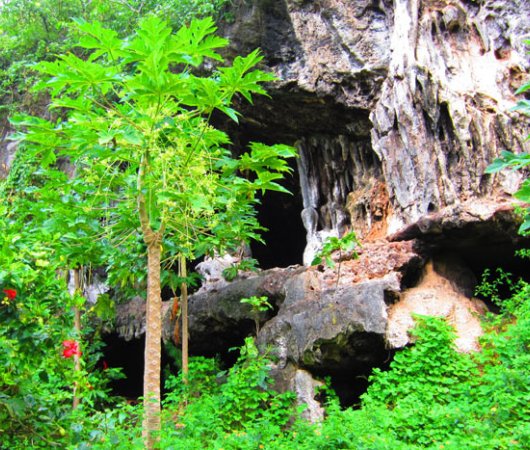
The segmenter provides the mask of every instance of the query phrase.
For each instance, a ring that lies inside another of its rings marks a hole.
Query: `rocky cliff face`
[[[268,257],[268,267],[288,261],[309,263],[325,237],[353,230],[364,240],[359,260],[343,261],[339,268],[293,266],[285,269],[275,269],[229,283],[213,279],[190,298],[190,351],[199,354],[223,353],[254,331],[254,316],[239,300],[244,297],[266,295],[275,308],[260,317],[259,346],[272,349],[277,358],[274,374],[278,387],[294,389],[309,407],[308,414],[313,419],[322,412],[312,397],[314,377],[329,375],[344,403],[354,402],[372,368],[388,364],[394,350],[408,344],[413,313],[444,316],[458,332],[457,344],[462,351],[476,350],[481,330],[478,318],[485,306],[471,296],[483,268],[510,262],[519,240],[511,196],[520,182],[520,174],[484,175],[484,169],[502,150],[525,151],[523,120],[510,110],[516,101],[514,93],[529,70],[522,43],[530,21],[530,2],[499,0],[355,0],[241,0],[235,4],[234,20],[221,30],[231,39],[233,55],[261,47],[267,67],[280,78],[269,87],[270,99],[257,99],[253,106],[244,105],[242,125],[231,131],[236,147],[253,139],[289,143],[298,147],[297,178],[288,183],[295,197],[264,198],[261,218],[273,231],[266,237],[269,253],[292,253],[291,241],[304,242],[292,259]],[[131,332],[130,308],[123,309],[119,321]],[[133,330],[141,334],[141,319]],[[167,337],[172,327],[167,314]],[[280,234],[284,235],[279,244],[272,241]]]
[[[481,330],[477,315],[484,311],[484,305],[471,297],[482,268],[507,262],[517,241],[517,220],[512,210],[511,196],[521,181],[519,174],[484,175],[484,169],[504,148],[516,152],[527,151],[524,120],[510,110],[517,101],[514,93],[529,71],[523,44],[530,21],[530,2],[523,0],[423,0],[321,0],[239,1],[233,23],[226,24],[223,31],[230,37],[234,54],[261,47],[268,67],[280,80],[269,87],[270,99],[261,99],[252,107],[245,107],[245,118],[235,142],[256,137],[270,141],[291,143],[298,148],[299,206],[282,221],[294,220],[300,214],[307,238],[303,261],[308,264],[324,238],[351,229],[364,239],[361,259],[343,264],[340,275],[327,269],[291,269],[262,275],[211,291],[197,292],[190,303],[193,348],[200,350],[214,333],[217,344],[235,334],[226,328],[249,334],[252,325],[239,306],[240,295],[268,295],[276,305],[272,315],[262,317],[263,325],[257,339],[263,348],[271,345],[279,359],[274,372],[279,386],[301,389],[295,382],[302,369],[304,376],[330,375],[343,400],[355,395],[354,378],[367,375],[373,366],[384,366],[393,349],[408,345],[413,313],[445,316],[455,327],[458,334],[457,344],[462,351],[476,350]]]
[[[262,47],[269,68],[281,79],[270,88],[271,98],[246,111],[248,132],[294,143],[300,151],[299,171],[303,208],[311,219],[307,235],[314,239],[316,231],[325,230],[338,234],[350,226],[364,236],[384,236],[395,232],[425,215],[468,202],[512,194],[519,181],[518,175],[504,173],[495,177],[484,175],[484,169],[504,148],[519,152],[524,150],[524,127],[517,114],[509,111],[516,101],[514,92],[524,78],[528,65],[525,59],[523,44],[530,16],[530,2],[523,0],[510,1],[406,0],[385,1],[369,0],[272,1],[254,0],[241,2],[236,10],[234,23],[226,26],[234,51],[241,52],[256,47]]]

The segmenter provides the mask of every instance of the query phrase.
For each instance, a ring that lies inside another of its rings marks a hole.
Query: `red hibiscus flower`
[[[9,300],[11,300],[15,299],[17,295],[17,291],[14,289],[3,289],[3,291],[6,295]]]
[[[75,355],[79,356],[83,355],[79,348],[79,344],[76,341],[72,340],[67,340],[63,341],[63,353],[62,353],[64,358],[69,358]]]

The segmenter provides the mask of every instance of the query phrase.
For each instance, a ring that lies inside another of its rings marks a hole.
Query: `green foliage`
[[[244,298],[240,300],[240,303],[249,305],[251,308],[251,313],[255,322],[256,336],[259,332],[260,324],[260,313],[263,313],[272,309],[272,305],[268,302],[268,297],[264,296],[259,297],[253,296],[249,298]]]
[[[49,249],[35,242],[28,248],[24,237],[3,228],[2,238],[10,247],[10,252],[0,253],[0,288],[16,289],[16,298],[0,303],[0,363],[3,369],[0,375],[0,432],[2,436],[2,444],[10,448],[53,448],[55,441],[64,437],[70,421],[74,383],[78,383],[78,393],[87,407],[100,406],[109,402],[107,382],[118,375],[116,368],[103,372],[95,367],[100,357],[99,343],[88,326],[82,336],[76,336],[72,328],[73,316],[71,311],[72,299],[67,293],[64,279],[58,278],[53,263],[45,264],[39,263]],[[74,369],[73,361],[62,356],[62,342],[73,337],[80,341],[84,352],[80,372]]]
[[[226,134],[213,128],[207,120],[215,108],[237,119],[237,113],[229,107],[233,97],[238,93],[249,100],[251,93],[263,94],[260,82],[272,80],[273,76],[252,68],[262,60],[258,52],[236,58],[232,66],[220,68],[210,77],[197,77],[191,71],[207,58],[222,61],[217,49],[226,45],[226,41],[214,35],[215,27],[210,18],[194,22],[173,34],[167,24],[152,15],[142,21],[138,32],[131,40],[120,40],[115,32],[103,28],[101,24],[77,21],[81,36],[80,45],[92,55],[86,60],[70,53],[53,62],[41,62],[35,68],[45,76],[38,89],[48,89],[53,97],[51,107],[67,118],[56,123],[32,117],[17,117],[12,122],[19,128],[25,127],[28,131],[15,137],[24,141],[27,153],[40,161],[46,171],[59,158],[67,158],[76,166],[75,182],[85,190],[74,198],[88,212],[95,211],[104,218],[105,234],[117,251],[107,253],[109,281],[119,286],[133,286],[145,278],[145,246],[136,230],[140,229],[139,205],[145,205],[146,222],[152,229],[161,231],[166,260],[168,270],[179,253],[191,259],[217,248],[222,251],[237,242],[258,237],[255,231],[259,229],[254,210],[257,190],[285,190],[276,182],[291,170],[283,159],[294,156],[294,149],[282,145],[268,146],[252,142],[249,152],[236,161],[224,146],[230,142]],[[240,176],[243,171],[255,174],[254,182]],[[162,280],[175,283],[167,270]],[[68,217],[69,208],[64,208],[58,216]],[[124,252],[131,256],[127,261],[120,257]]]
[[[515,154],[509,151],[503,150],[500,157],[496,159],[486,168],[485,173],[493,174],[505,169],[520,170],[530,165],[530,154],[526,153]],[[515,198],[525,203],[530,204],[530,181],[527,177],[521,185],[518,190],[514,195]],[[523,212],[523,222],[520,227],[519,232],[524,234],[530,230],[530,208],[526,207]],[[526,116],[530,116],[530,101],[524,99],[519,101],[513,109],[519,111]],[[530,82],[527,82],[516,91],[516,94],[520,94],[530,90]],[[526,40],[525,44],[530,46],[530,40]],[[530,134],[526,139],[528,141],[530,138]]]
[[[255,216],[256,191],[271,190],[286,191],[277,181],[292,170],[283,159],[295,156],[294,149],[285,145],[268,146],[254,142],[238,161],[230,156],[228,135],[210,126],[209,117],[217,109],[237,121],[237,112],[230,107],[235,94],[251,100],[251,94],[264,94],[261,82],[273,80],[272,76],[254,68],[262,59],[257,51],[236,59],[231,66],[219,67],[209,77],[200,77],[193,72],[206,58],[222,63],[218,49],[226,45],[227,41],[214,35],[215,28],[211,19],[195,20],[174,34],[168,24],[152,15],[141,20],[137,33],[128,40],[121,40],[116,33],[97,22],[77,21],[82,52],[63,55],[53,62],[43,61],[34,67],[44,76],[37,88],[51,95],[51,110],[61,118],[48,120],[22,115],[11,120],[21,131],[14,137],[23,143],[17,155],[20,172],[15,169],[3,188],[11,206],[7,219],[12,243],[16,241],[30,254],[37,268],[66,269],[87,264],[106,264],[110,281],[136,288],[145,276],[145,242],[152,233],[158,235],[165,255],[164,268],[169,269],[177,256],[194,258],[213,249],[222,250],[257,236],[258,225]],[[85,409],[95,408],[105,394],[104,383],[99,383],[88,371],[97,353],[92,351],[82,361],[81,369],[57,369],[82,396]],[[108,317],[111,310],[108,299],[103,297],[90,311]],[[69,302],[66,295],[59,308],[83,307],[78,295]],[[8,261],[6,266],[15,283],[21,284],[24,280],[17,278],[16,261]],[[171,285],[178,282],[167,269],[161,280]],[[12,233],[27,226],[38,229],[38,233]],[[69,415],[65,397],[56,400]],[[33,243],[44,244],[46,250],[35,251]],[[20,194],[15,187],[26,187]],[[244,171],[251,179],[240,176]],[[130,257],[124,262],[123,253]]]
[[[178,426],[164,427],[161,441],[164,448],[218,448],[222,445],[226,448],[257,448],[267,428],[280,432],[286,425],[294,412],[292,408],[293,394],[276,394],[269,386],[268,366],[271,362],[264,356],[259,354],[252,338],[247,338],[240,350],[240,356],[237,363],[227,372],[220,372],[214,361],[196,357],[190,360],[189,382],[187,386],[179,383],[178,379],[171,379],[169,386],[176,388],[165,401],[165,414]]]
[[[342,256],[342,253],[352,252],[354,248],[360,245],[354,232],[350,232],[339,238],[333,236],[326,238],[321,251],[317,253],[311,264],[316,265],[325,262],[329,267],[333,268],[336,266],[332,256],[335,252],[339,252],[339,261]],[[357,253],[353,252],[351,257],[358,257]]]
[[[99,21],[106,27],[116,31],[120,38],[129,35],[137,26],[140,19],[146,15],[152,14],[167,20],[173,28],[178,28],[198,17],[209,17],[220,18],[227,0],[80,0],[38,0],[10,0],[0,3],[0,88],[1,108],[10,112],[21,108],[27,111],[34,111],[35,98],[27,92],[34,81],[33,64],[42,60],[54,59],[56,55],[71,49],[74,42],[76,31],[72,27],[72,18],[88,21]]]
[[[412,396],[422,403],[442,402],[449,401],[452,395],[460,395],[459,389],[464,386],[464,382],[474,375],[472,371],[472,364],[467,355],[456,352],[453,342],[455,337],[453,328],[442,319],[433,317],[415,315],[415,320],[419,325],[410,333],[415,340],[414,345],[408,350],[397,354],[391,364],[391,371],[384,372],[375,368],[371,380],[371,385],[366,396],[369,400],[383,403],[391,409],[398,407],[400,401]]]
[[[325,263],[328,267],[333,268],[335,267],[335,262],[333,258],[334,253],[338,253],[338,258],[339,266],[338,264],[336,285],[338,286],[341,273],[341,265],[344,253],[350,253],[352,258],[358,258],[358,254],[354,249],[361,244],[358,242],[355,232],[349,232],[340,238],[332,236],[327,238],[324,242],[322,249],[315,256],[311,264],[314,265]]]
[[[240,303],[250,305],[254,313],[264,312],[272,309],[272,305],[268,301],[268,297],[264,296],[259,297],[253,296],[249,298],[244,298],[240,300]]]
[[[237,276],[239,272],[250,271],[254,272],[258,271],[258,261],[253,258],[246,258],[235,264],[233,264],[229,267],[223,270],[222,274],[224,278],[228,281],[233,281]]]
[[[246,341],[237,364],[226,372],[220,371],[216,360],[204,358],[191,358],[187,385],[182,383],[179,377],[170,377],[166,385],[169,392],[165,400],[161,441],[163,448],[250,449],[262,448],[287,450],[340,449],[475,449],[497,449],[524,448],[530,437],[530,376],[528,372],[530,340],[530,285],[521,283],[505,301],[504,313],[488,324],[488,330],[482,340],[482,352],[470,355],[456,352],[453,345],[454,331],[440,318],[416,316],[415,344],[398,352],[388,371],[375,370],[360,409],[341,409],[334,398],[326,406],[326,417],[320,424],[311,424],[300,418],[294,407],[292,394],[276,394],[270,388],[268,370],[270,362],[266,356],[260,355],[251,339]],[[127,405],[120,405],[100,413],[84,407],[72,414],[64,406],[63,415],[50,422],[45,422],[30,436],[22,432],[13,439],[5,437],[11,448],[99,448],[142,449],[140,427],[141,409]],[[60,395],[70,394],[66,387]]]

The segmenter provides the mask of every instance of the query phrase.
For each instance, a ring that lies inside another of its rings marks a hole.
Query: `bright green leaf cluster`
[[[336,266],[332,256],[335,252],[344,253],[352,252],[355,248],[360,245],[354,232],[349,232],[340,238],[332,236],[327,238],[324,242],[322,249],[316,255],[311,264],[314,265],[321,264],[324,260],[328,267],[334,268]],[[358,256],[356,252],[353,252],[352,257],[355,258]]]

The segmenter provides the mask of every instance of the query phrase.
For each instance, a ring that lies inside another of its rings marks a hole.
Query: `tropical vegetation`
[[[0,425],[2,449],[125,449],[148,448],[179,449],[526,449],[530,440],[530,285],[501,271],[493,277],[486,273],[477,293],[497,304],[498,313],[486,316],[480,352],[468,354],[456,352],[453,329],[441,318],[416,316],[415,344],[398,352],[387,371],[375,369],[369,380],[369,388],[354,407],[343,408],[329,386],[323,390],[326,416],[318,424],[306,421],[293,393],[275,393],[270,376],[271,353],[259,352],[252,336],[245,339],[236,363],[228,368],[217,358],[193,357],[179,363],[181,370],[165,377],[165,395],[160,392],[160,292],[163,286],[184,305],[188,285],[194,281],[187,270],[189,261],[202,255],[226,251],[260,235],[254,207],[260,191],[283,190],[281,179],[290,172],[287,159],[296,156],[289,146],[254,143],[241,156],[231,154],[229,135],[211,125],[211,114],[222,114],[236,123],[241,115],[233,106],[234,96],[251,101],[273,77],[259,69],[261,59],[258,50],[225,63],[220,53],[227,41],[215,35],[214,19],[228,14],[225,0],[142,0],[42,1],[12,0],[0,4],[0,63],[3,124],[9,115],[19,147],[6,179],[0,180]],[[109,382],[124,377],[119,368],[108,367],[103,357],[102,326],[112,319],[116,303],[143,292],[149,309],[144,402],[136,404],[112,395]],[[355,253],[356,236],[352,233],[327,243],[317,262],[334,266],[333,252]],[[100,269],[105,269],[112,290],[91,303],[83,296],[83,286]],[[490,169],[525,167],[528,156],[505,153]],[[271,307],[266,297],[251,297],[240,301],[252,310],[259,333],[259,315]],[[528,187],[526,181],[519,196],[522,200]]]

